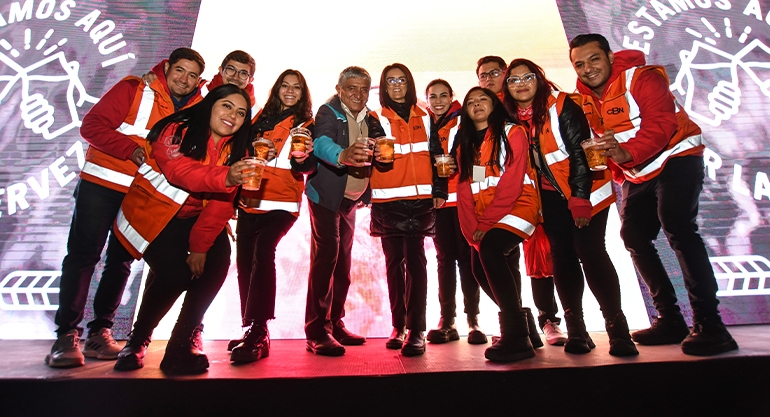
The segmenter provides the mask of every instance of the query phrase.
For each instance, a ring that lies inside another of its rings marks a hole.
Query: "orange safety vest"
[[[604,100],[600,102],[603,109],[613,109],[612,114],[605,111],[601,114],[597,109],[593,96],[584,94],[582,106],[590,124],[597,133],[602,133],[608,129],[614,129],[617,142],[626,143],[633,139],[641,127],[641,116],[639,107],[631,93],[637,78],[645,71],[656,71],[668,81],[668,77],[664,68],[660,66],[640,66],[631,68],[623,72],[610,84],[606,88]],[[638,184],[649,180],[657,176],[670,158],[701,153],[704,147],[702,141],[701,130],[678,104],[672,93],[669,94],[675,105],[678,128],[663,151],[657,156],[642,164],[630,169],[622,169],[626,180]]]
[[[445,154],[449,154],[453,147],[455,138],[459,127],[460,117],[458,116],[451,120],[439,129],[438,134],[442,148]],[[448,178],[448,188],[447,186],[448,197],[445,204],[442,208],[451,207],[456,207],[457,203],[457,196],[456,192],[458,183],[459,173],[456,172]]]
[[[113,230],[117,238],[135,259],[140,259],[149,245],[175,216],[189,196],[188,192],[170,184],[159,168],[156,161],[152,156],[151,144],[145,143],[146,157],[145,163],[140,166],[122,203],[114,224]],[[217,161],[217,165],[223,165],[229,156],[231,144],[227,143],[222,149]],[[209,155],[200,163],[206,166],[209,162]]]
[[[386,136],[395,137],[394,158],[391,168],[384,171],[373,169],[370,181],[373,204],[405,199],[417,199],[432,198],[432,164],[429,149],[428,133],[425,126],[430,126],[429,116],[417,106],[413,106],[410,113],[410,119],[408,124],[390,108],[382,108],[376,111],[376,116],[379,120]]]
[[[161,119],[174,113],[174,106],[170,96],[159,79],[149,85],[145,84],[140,77],[128,76],[122,81],[139,80],[141,85],[137,90],[131,106],[122,124],[115,130],[126,135],[140,146],[144,146],[147,135],[154,124]],[[126,193],[137,172],[137,167],[133,161],[120,159],[103,152],[90,145],[85,156],[85,162],[80,174],[81,178],[85,180],[119,192]],[[193,105],[202,99],[200,95],[191,98],[186,107]]]
[[[299,217],[300,204],[304,190],[304,179],[303,175],[292,170],[290,162],[291,158],[290,131],[294,126],[294,116],[290,116],[276,125],[274,129],[263,133],[262,137],[271,140],[275,145],[277,157],[268,163],[265,167],[259,190],[255,191],[241,190],[240,208],[250,214],[258,214],[276,210],[283,210]],[[314,123],[311,118],[300,126],[306,128]],[[244,198],[249,200],[249,206],[244,205]]]
[[[554,90],[547,103],[548,110],[543,128],[540,134],[540,148],[544,159],[562,191],[568,200],[571,195],[571,189],[568,181],[570,173],[570,161],[566,146],[561,136],[559,117],[562,111],[564,101],[568,96],[580,100],[578,95],[572,95]],[[612,176],[609,170],[593,172],[592,185],[590,197],[593,215],[608,207],[615,201],[615,197],[611,182]]]
[[[501,228],[516,234],[524,239],[529,238],[534,232],[537,224],[542,223],[542,217],[539,193],[535,182],[536,172],[529,162],[529,155],[514,155],[514,157],[526,157],[528,168],[523,179],[523,185],[521,194],[512,208],[509,214],[505,216],[496,223],[492,228]],[[484,181],[470,183],[475,205],[475,211],[477,218],[482,217],[487,206],[492,203],[497,185],[505,171],[505,148],[503,147],[500,153],[499,165],[503,168],[499,168],[494,164],[487,163]],[[492,161],[493,140],[500,140],[491,138],[491,130],[488,130],[480,149],[480,161]],[[509,138],[514,129],[524,129],[521,125],[506,124],[504,130]]]

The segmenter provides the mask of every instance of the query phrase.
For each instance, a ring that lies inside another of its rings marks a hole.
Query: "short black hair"
[[[256,68],[255,59],[249,54],[241,50],[236,50],[229,53],[222,61],[221,68],[225,67],[228,61],[233,60],[240,63],[245,64],[249,66],[249,73],[253,78]]]
[[[507,68],[507,64],[505,60],[501,57],[497,56],[484,56],[478,60],[477,64],[476,73],[478,75],[479,68],[483,65],[487,63],[493,62],[498,64],[501,70],[505,70]]]
[[[570,56],[573,49],[579,47],[581,47],[589,43],[593,42],[597,42],[600,48],[608,55],[611,50],[608,40],[602,35],[594,33],[589,34],[581,34],[572,39],[569,44],[570,50]]]
[[[196,51],[190,48],[185,47],[181,47],[174,50],[170,55],[168,59],[169,68],[174,65],[174,64],[183,59],[186,59],[197,63],[200,68],[199,77],[205,69],[205,62],[201,55]]]

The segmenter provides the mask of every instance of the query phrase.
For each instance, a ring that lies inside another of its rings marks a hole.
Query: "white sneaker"
[[[118,354],[121,350],[121,348],[114,339],[113,336],[112,330],[108,328],[101,328],[98,332],[90,336],[86,341],[82,352],[85,357],[107,360],[117,359]]]
[[[549,345],[560,346],[564,345],[567,339],[562,331],[557,324],[547,320],[544,326],[543,325],[543,330],[546,340]]]
[[[63,368],[81,366],[85,365],[84,357],[80,350],[79,344],[80,338],[77,329],[72,329],[67,333],[58,337],[51,349],[51,353],[46,356],[45,363],[54,368]]]

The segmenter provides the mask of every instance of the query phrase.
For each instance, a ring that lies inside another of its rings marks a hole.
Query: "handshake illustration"
[[[72,129],[80,127],[81,121],[77,110],[85,103],[97,103],[99,98],[87,94],[78,74],[80,65],[77,61],[68,62],[62,50],[26,67],[22,67],[10,57],[0,51],[0,61],[16,74],[8,75],[4,74],[0,75],[0,85],[5,84],[0,91],[0,105],[4,104],[7,98],[16,84],[20,82],[22,99],[19,105],[25,128],[43,136],[47,140],[51,140]],[[47,97],[39,92],[30,91],[54,91],[58,83],[67,83],[66,96],[66,108],[58,109],[50,103]],[[31,90],[31,83],[37,88]]]
[[[739,82],[739,69],[745,72],[758,86],[764,96],[770,98],[770,48],[758,39],[755,39],[735,54],[731,54],[697,40],[693,42],[692,50],[688,51],[684,50],[680,52],[682,66],[674,82],[670,87],[671,91],[675,91],[684,97],[684,107],[688,114],[698,121],[716,127],[738,113],[741,102],[741,86]],[[717,78],[716,82],[708,93],[697,87],[705,83],[702,81]]]

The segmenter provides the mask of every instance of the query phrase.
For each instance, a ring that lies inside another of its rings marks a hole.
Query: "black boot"
[[[544,346],[542,341],[538,332],[538,327],[535,321],[535,319],[530,308],[525,307],[521,309],[526,312],[530,340],[532,345],[536,349]]]
[[[197,351],[196,354],[205,354],[203,348],[203,342],[202,335],[204,326],[201,322],[199,325],[194,328],[191,340],[191,344],[193,349]]]
[[[145,356],[147,348],[151,341],[150,337],[139,334],[134,331],[129,334],[128,339],[124,347],[118,354],[118,358],[113,368],[118,371],[127,371],[139,369],[144,366],[143,360]]]
[[[567,340],[564,346],[565,352],[577,354],[583,354],[588,353],[596,346],[588,334],[584,323],[582,310],[578,312],[571,309],[567,309],[564,314],[564,318],[567,326],[568,334]]]
[[[269,356],[270,342],[268,327],[266,322],[258,323],[254,322],[246,332],[241,343],[233,348],[230,360],[234,362],[254,362],[262,358]]]
[[[476,315],[468,315],[467,318],[469,330],[468,337],[468,343],[473,344],[486,344],[488,340],[486,334],[481,331],[478,323],[478,319]]]
[[[622,311],[611,317],[605,319],[605,328],[609,337],[609,342],[610,346],[609,353],[614,356],[634,356],[640,354],[630,336],[626,317]]]
[[[188,331],[189,327],[183,326],[180,328],[178,324],[173,331],[166,347],[164,357],[160,364],[160,369],[166,373],[174,375],[197,374],[206,372],[209,366],[209,363],[206,355],[198,352],[192,345],[192,331]]]
[[[425,337],[423,331],[410,330],[401,350],[401,354],[404,356],[415,356],[424,355],[426,348]]]
[[[401,349],[404,343],[406,335],[406,327],[400,328],[396,328],[394,327],[390,336],[386,342],[386,349]]]
[[[427,340],[432,343],[437,344],[446,343],[446,342],[459,340],[459,335],[454,323],[454,317],[441,317],[437,329],[430,330],[427,335]]]
[[[693,330],[685,339],[681,345],[682,352],[689,355],[705,356],[718,354],[738,349],[738,345],[727,330],[718,314],[704,317],[700,317],[696,314],[693,320],[694,321]]]
[[[485,358],[494,362],[511,362],[530,358],[535,356],[535,352],[530,341],[527,316],[525,311],[513,313],[499,313],[500,328],[501,332],[500,337],[493,345],[485,350]]]
[[[683,316],[678,310],[674,313],[670,313],[656,317],[653,322],[650,328],[637,331],[631,334],[632,339],[636,342],[642,345],[653,345],[680,344],[689,335],[689,330]]]

